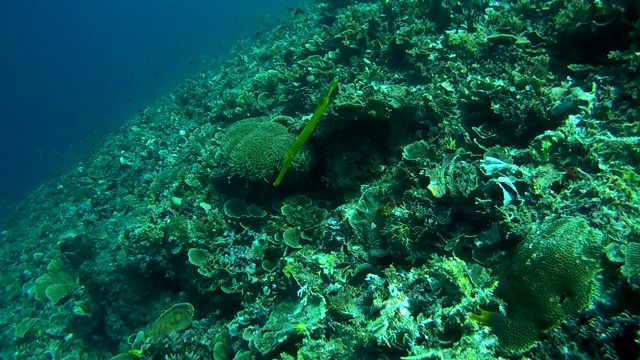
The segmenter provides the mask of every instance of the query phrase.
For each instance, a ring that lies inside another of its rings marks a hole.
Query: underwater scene
[[[640,2],[633,0],[318,0],[293,10],[270,28],[233,47],[218,65],[185,79],[95,146],[89,155],[30,194],[0,224],[0,359],[223,360],[405,359],[639,359],[640,353]]]

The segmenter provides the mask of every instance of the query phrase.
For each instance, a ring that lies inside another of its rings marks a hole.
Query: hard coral
[[[500,347],[503,351],[511,353],[520,353],[531,348],[538,339],[540,333],[556,325],[561,321],[577,314],[590,304],[592,286],[595,273],[599,270],[599,259],[603,235],[598,231],[590,227],[586,220],[580,217],[569,217],[550,221],[543,225],[542,229],[527,236],[518,247],[497,290],[497,295],[507,303],[507,317],[497,316],[492,325],[500,343]]]
[[[258,117],[241,120],[231,125],[224,135],[223,144],[223,151],[227,158],[232,175],[238,175],[252,181],[262,179],[276,170],[282,162],[295,139],[294,135],[290,134],[284,125],[272,121],[267,117]],[[309,156],[305,154],[297,158],[292,166],[302,168],[307,162]]]
[[[626,245],[625,258],[625,263],[621,270],[623,274],[632,288],[636,290],[640,290],[640,243],[634,242],[630,242]]]

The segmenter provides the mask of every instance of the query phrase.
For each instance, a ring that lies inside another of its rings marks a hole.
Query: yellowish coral
[[[194,307],[189,303],[180,303],[174,305],[170,308],[161,314],[161,316],[156,320],[147,336],[148,341],[151,343],[155,343],[171,333],[183,330],[191,324],[194,314]]]

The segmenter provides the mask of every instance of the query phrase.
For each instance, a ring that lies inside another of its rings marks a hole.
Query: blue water
[[[215,68],[217,57],[228,51],[233,44],[252,35],[300,4],[301,0],[238,0],[232,1],[186,0],[182,1],[140,0],[84,1],[80,0],[38,1],[4,1],[0,10],[0,40],[3,50],[0,59],[0,110],[0,217],[10,211],[13,204],[51,177],[61,173],[82,158],[99,139],[120,126],[136,113],[186,78],[202,70]]]

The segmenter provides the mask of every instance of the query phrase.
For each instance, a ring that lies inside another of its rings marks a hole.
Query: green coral
[[[601,246],[603,235],[598,231],[590,227],[586,220],[580,217],[569,217],[546,222],[540,231],[528,235],[517,248],[513,257],[497,290],[497,295],[507,303],[507,318],[498,314],[491,319],[494,332],[498,337],[502,351],[513,353],[519,353],[530,349],[535,343],[542,332],[556,325],[561,321],[577,314],[590,304],[594,275],[599,269],[599,257],[602,251]]]
[[[173,332],[179,332],[187,328],[191,323],[193,319],[195,308],[189,303],[179,303],[172,306],[161,314],[159,318],[154,323],[146,337],[150,343],[156,343]]]
[[[631,242],[626,245],[625,258],[625,263],[621,270],[622,273],[625,277],[630,285],[633,289],[640,290],[640,243]]]
[[[264,355],[269,353],[286,342],[290,343],[298,337],[303,336],[308,337],[312,333],[318,329],[322,329],[323,321],[326,316],[326,300],[320,295],[305,292],[305,287],[298,292],[303,297],[299,302],[295,301],[283,301],[276,305],[271,312],[267,321],[261,329],[252,334],[250,344],[257,351]]]
[[[280,208],[281,216],[272,218],[271,226],[279,232],[278,238],[292,248],[301,248],[304,244],[314,240],[319,240],[324,236],[326,229],[326,223],[328,216],[328,211],[320,207],[310,199],[301,195],[286,200]],[[305,242],[300,241],[305,239]]]
[[[173,238],[182,241],[187,241],[189,234],[189,224],[188,220],[183,217],[178,216],[172,218],[165,224],[164,229],[164,235],[166,239]]]
[[[224,203],[223,208],[225,215],[229,217],[238,219],[243,218],[261,218],[266,216],[268,214],[263,209],[257,206],[247,204],[244,200],[236,199],[231,199]]]
[[[284,125],[271,121],[268,117],[247,118],[232,124],[225,132],[222,143],[222,150],[228,160],[231,174],[238,175],[251,181],[263,179],[277,170],[295,139],[294,135],[290,134]],[[294,168],[304,168],[308,162],[308,153],[302,152],[302,156],[298,156],[293,164]]]
[[[38,323],[40,319],[38,318],[23,318],[20,323],[16,324],[15,329],[15,334],[16,338],[20,338],[20,339],[24,338],[30,333],[32,328]]]
[[[47,267],[47,273],[40,277],[35,282],[35,298],[42,301],[49,299],[54,305],[56,304],[70,293],[72,292],[76,284],[76,277],[70,264],[58,259],[54,259]]]

